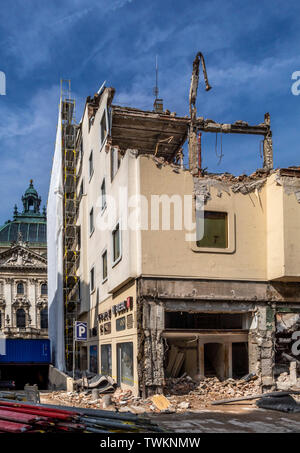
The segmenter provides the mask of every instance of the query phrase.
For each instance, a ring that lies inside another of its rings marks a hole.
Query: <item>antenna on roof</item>
[[[156,83],[154,89],[153,88],[153,93],[155,97],[154,106],[154,111],[158,113],[162,113],[163,111],[163,100],[158,98],[159,91],[158,84],[158,58],[156,54],[155,71]]]

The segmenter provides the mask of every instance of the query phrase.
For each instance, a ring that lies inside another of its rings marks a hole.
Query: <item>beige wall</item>
[[[219,197],[219,187],[210,187],[211,198],[205,205],[204,210],[223,211],[228,213],[229,240],[228,249],[203,249],[196,247],[195,242],[186,241],[185,231],[142,231],[142,275],[148,275],[186,277],[238,280],[264,280],[273,279],[298,280],[300,276],[300,244],[298,240],[298,232],[300,228],[300,206],[294,193],[300,185],[300,180],[293,179],[292,191],[287,186],[292,179],[286,178],[278,180],[277,174],[272,174],[260,191],[256,190],[246,194],[232,192],[229,184]],[[193,177],[186,171],[174,172],[172,166],[167,165],[158,168],[153,159],[145,156],[139,156],[141,193],[147,197],[150,205],[150,194],[165,194],[171,196],[175,194],[186,195],[192,194],[194,190]]]

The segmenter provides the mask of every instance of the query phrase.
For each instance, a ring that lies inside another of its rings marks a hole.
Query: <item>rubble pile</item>
[[[186,375],[180,378],[167,378],[164,395],[159,395],[145,399],[134,396],[130,390],[121,390],[119,387],[114,393],[103,395],[100,394],[98,398],[95,398],[91,391],[73,392],[54,392],[47,394],[47,400],[53,404],[57,404],[114,411],[119,412],[130,412],[134,414],[142,414],[146,412],[150,412],[159,413],[163,411],[174,412],[183,412],[189,410],[195,410],[209,406],[214,401],[249,396],[261,393],[261,389],[260,380],[255,376],[248,379],[229,379],[221,381],[217,377],[205,378],[199,382],[194,380],[189,376]]]

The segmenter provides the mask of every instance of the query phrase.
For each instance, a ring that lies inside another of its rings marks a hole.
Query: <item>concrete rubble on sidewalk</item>
[[[183,412],[191,410],[196,410],[207,407],[214,401],[229,398],[234,398],[244,396],[250,396],[261,392],[261,386],[260,381],[255,375],[248,380],[244,379],[229,379],[221,381],[217,377],[209,378],[205,378],[197,382],[187,375],[180,378],[170,378],[166,380],[165,395],[154,395],[146,399],[134,396],[130,390],[123,390],[119,388],[113,393],[109,394],[109,402],[108,395],[101,395],[95,400],[90,390],[79,392],[54,392],[42,395],[42,398],[46,398],[48,401],[52,400],[52,404],[67,404],[73,406],[111,410],[119,412],[131,412],[135,414],[141,414],[145,412],[159,413],[164,412],[170,413],[175,412]]]

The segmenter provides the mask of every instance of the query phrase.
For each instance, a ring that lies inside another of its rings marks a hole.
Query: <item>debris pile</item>
[[[130,412],[134,414],[142,414],[148,412],[158,413],[163,411],[174,412],[182,412],[190,409],[195,410],[209,406],[212,402],[229,398],[236,398],[248,396],[261,393],[261,386],[260,381],[254,374],[239,380],[229,379],[221,381],[217,377],[207,378],[200,381],[196,381],[186,374],[178,378],[166,378],[165,395],[155,395],[145,399],[133,395],[131,390],[123,390],[119,388],[113,393],[109,394],[94,396],[91,390],[79,392],[53,392],[41,395],[42,402],[50,401],[54,404],[62,404],[84,408],[91,408],[123,413]]]

